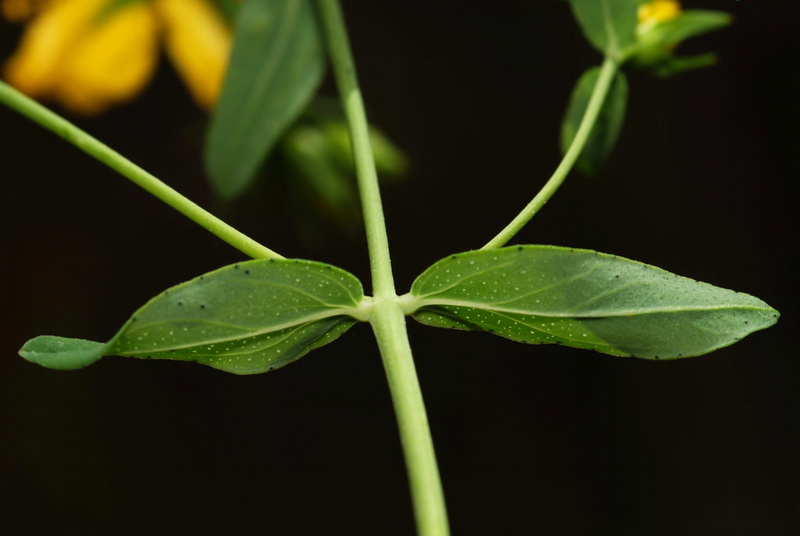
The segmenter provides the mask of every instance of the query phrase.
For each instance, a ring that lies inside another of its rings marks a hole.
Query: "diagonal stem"
[[[580,155],[596,122],[619,66],[618,62],[610,57],[606,57],[583,117],[573,140],[560,163],[550,178],[535,197],[528,204],[506,227],[480,249],[489,249],[501,247],[517,234],[557,191],[564,181]]]
[[[282,256],[257,242],[211,214],[170,187],[157,178],[70,122],[0,81],[0,102],[30,119],[116,171],[221,239],[252,258],[283,258]]]

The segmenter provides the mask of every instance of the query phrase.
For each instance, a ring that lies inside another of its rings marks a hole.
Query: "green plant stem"
[[[119,173],[204,228],[247,255],[253,258],[283,258],[282,256],[255,241],[208,212],[117,152],[73,124],[4,83],[0,81],[0,101],[11,108],[47,129]]]
[[[326,34],[329,51],[352,143],[354,161],[366,231],[370,260],[374,294],[376,298],[393,296],[395,292],[387,234],[373,152],[371,146],[366,115],[344,20],[338,2],[331,0],[318,0]]]
[[[374,296],[370,321],[378,343],[391,393],[407,468],[418,532],[419,536],[447,536],[449,531],[443,492],[425,408],[409,342],[404,314],[395,291],[386,229],[376,170],[368,132],[368,125],[346,29],[338,0],[317,0],[327,39],[329,52],[350,132],[369,250]]]
[[[546,203],[555,193],[564,181],[580,155],[596,122],[619,66],[618,61],[610,57],[606,57],[581,122],[571,143],[560,163],[550,178],[535,197],[528,204],[506,227],[480,249],[488,249],[501,247],[517,234]]]
[[[375,302],[370,322],[379,346],[397,419],[400,438],[405,458],[418,532],[419,536],[447,536],[450,532],[441,481],[424,403],[412,356],[404,313],[397,301]]]

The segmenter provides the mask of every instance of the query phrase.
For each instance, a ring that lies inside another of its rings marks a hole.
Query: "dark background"
[[[555,347],[519,345],[487,335],[409,326],[455,535],[791,535],[799,533],[797,305],[798,237],[800,3],[795,0],[709,0],[685,5],[727,10],[736,16],[735,27],[686,43],[683,52],[718,51],[719,65],[663,82],[629,69],[631,95],[627,119],[618,148],[599,178],[573,177],[516,241],[591,248],[644,261],[686,276],[757,295],[783,312],[779,325],[705,358],[656,363]],[[336,342],[273,374],[241,377],[190,364],[108,358],[80,372],[56,372],[27,363],[15,353],[28,338],[45,333],[106,341],[136,308],[167,287],[244,257],[89,158],[8,110],[0,109],[0,152],[3,186],[0,235],[0,535],[277,534],[409,535],[414,529],[401,452],[379,357],[366,325],[358,325]],[[405,148],[413,163],[411,176],[383,192],[399,290],[404,293],[419,271],[447,254],[481,246],[525,204],[558,163],[558,126],[573,83],[584,69],[600,61],[576,30],[565,2],[551,0],[417,1],[344,2],[371,118]],[[249,199],[226,207],[209,194],[200,163],[205,116],[193,106],[168,62],[163,61],[155,83],[138,100],[96,119],[73,118],[82,126],[231,223],[283,254],[335,263],[367,280],[368,266],[360,233],[349,234],[317,221],[315,234],[297,231],[300,214],[278,189],[256,188]],[[0,57],[9,56],[20,28],[0,25]]]

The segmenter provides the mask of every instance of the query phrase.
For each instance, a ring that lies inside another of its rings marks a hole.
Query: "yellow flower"
[[[157,64],[159,40],[163,39],[166,52],[185,81],[197,103],[206,109],[212,107],[219,93],[231,45],[230,31],[215,8],[204,0],[1,0],[2,13],[9,19],[19,20],[34,15],[24,34],[18,49],[5,66],[4,74],[9,83],[34,98],[55,100],[74,112],[89,114],[99,113],[114,105],[131,99],[139,93],[151,78]]]
[[[681,11],[681,3],[677,0],[653,0],[638,7],[638,12],[639,32],[643,31],[659,23],[668,21],[677,17]]]

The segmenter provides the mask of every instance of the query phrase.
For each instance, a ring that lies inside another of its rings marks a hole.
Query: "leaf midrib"
[[[123,355],[135,355],[193,348],[199,346],[218,344],[252,338],[288,329],[293,327],[307,325],[318,321],[337,316],[347,316],[354,317],[354,308],[340,308],[326,310],[314,315],[304,317],[291,321],[254,330],[248,330],[248,328],[241,328],[243,331],[242,335],[203,340],[197,340],[191,343],[148,348],[143,351],[125,351]],[[107,349],[113,349],[115,342],[125,333],[124,329],[108,343]],[[169,324],[173,321],[150,323],[148,327],[156,326],[160,324]],[[212,325],[216,322],[199,320],[198,324]]]
[[[514,314],[547,318],[610,318],[674,313],[712,311],[737,309],[742,310],[751,310],[769,312],[769,308],[752,305],[735,304],[682,306],[678,308],[665,308],[661,307],[643,308],[577,313],[566,312],[562,313],[546,312],[519,309],[510,307],[499,307],[489,304],[464,300],[444,299],[433,299],[419,298],[415,303],[416,307],[410,314],[414,313],[426,307],[443,306],[464,307],[492,312]]]

